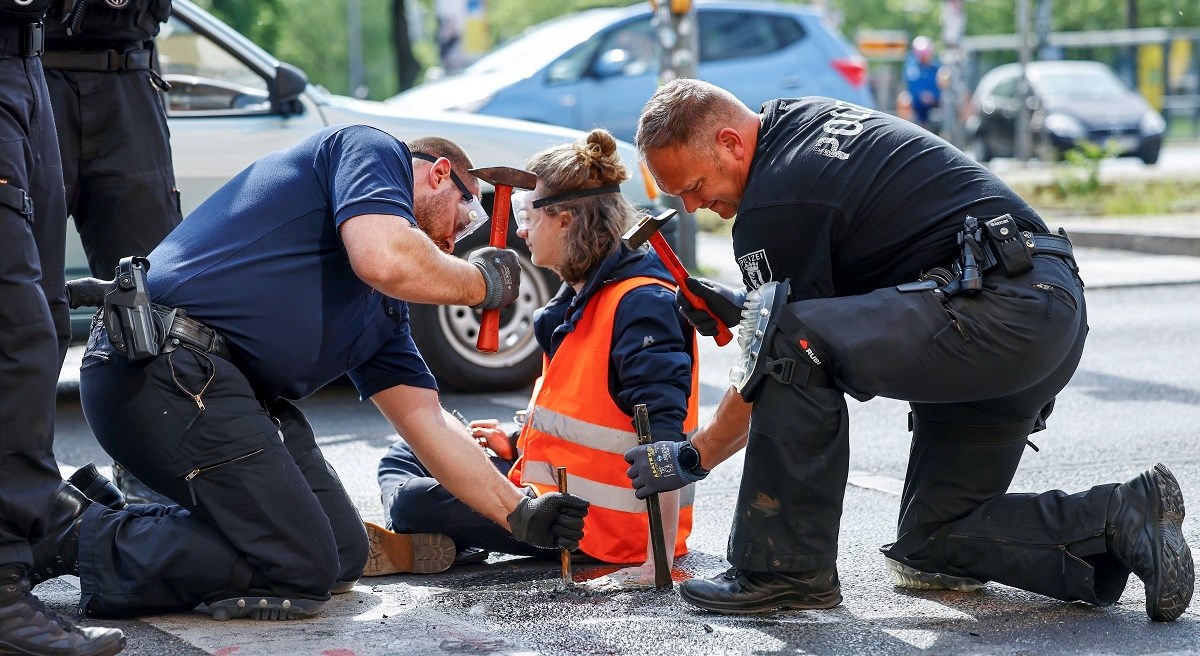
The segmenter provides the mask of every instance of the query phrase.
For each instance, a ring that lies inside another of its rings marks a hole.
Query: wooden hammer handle
[[[506,248],[509,218],[511,207],[510,202],[512,186],[496,184],[491,221],[489,245],[498,248]],[[477,339],[477,350],[484,353],[496,353],[499,349],[500,309],[485,309],[482,313],[479,333]]]
[[[732,334],[728,327],[709,309],[706,303],[687,288],[686,283],[689,274],[664,237],[659,232],[655,232],[650,236],[649,241],[672,275],[680,291],[692,307],[700,309],[711,315],[716,322],[718,333],[713,337],[719,346],[723,346],[731,341]]]

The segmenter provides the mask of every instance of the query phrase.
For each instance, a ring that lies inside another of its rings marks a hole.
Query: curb
[[[1067,229],[1068,236],[1075,246],[1108,249],[1124,250],[1150,254],[1200,257],[1200,237],[1194,236],[1138,234],[1130,233],[1094,231],[1075,229]]]

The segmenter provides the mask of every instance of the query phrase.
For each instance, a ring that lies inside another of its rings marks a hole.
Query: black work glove
[[[681,466],[679,460],[679,450],[688,441],[662,441],[644,445],[640,445],[626,451],[624,458],[631,465],[626,474],[631,479],[637,499],[645,499],[652,494],[680,489],[688,484],[701,480],[707,476],[708,472],[702,468],[687,469]]]
[[[716,317],[728,327],[739,325],[746,293],[744,289],[733,289],[704,278],[688,277],[685,282],[687,289],[705,302]],[[715,336],[718,331],[716,320],[706,312],[691,305],[681,291],[676,291],[676,299],[680,313],[693,325],[700,334],[707,336]]]
[[[513,511],[507,516],[514,538],[536,547],[549,549],[562,548],[573,550],[577,548],[583,536],[584,518],[588,513],[589,502],[577,496],[553,492],[534,498],[527,497],[521,500]]]
[[[491,247],[485,247],[473,251],[468,258],[469,262],[479,268],[483,276],[486,288],[485,299],[473,308],[486,310],[502,308],[514,302],[518,298],[521,270],[518,254],[514,250]]]

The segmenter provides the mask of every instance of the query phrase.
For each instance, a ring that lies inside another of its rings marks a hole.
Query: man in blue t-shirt
[[[93,503],[72,486],[61,491],[55,506],[74,509],[35,549],[35,570],[42,579],[72,571],[81,576],[82,606],[90,615],[130,615],[187,610],[205,602],[216,618],[288,619],[312,615],[333,592],[348,591],[361,574],[369,554],[364,525],[333,469],[325,462],[308,422],[292,402],[346,373],[364,398],[370,398],[452,493],[529,544],[551,548],[578,546],[587,502],[558,493],[530,499],[498,473],[458,422],[440,406],[436,384],[411,337],[407,301],[500,309],[516,299],[521,269],[515,251],[481,248],[464,261],[451,255],[454,243],[486,220],[467,154],[448,140],[429,137],[405,143],[367,126],[341,126],[324,129],[288,149],[267,155],[236,176],[185,219],[149,256],[148,291],[166,335],[161,354],[131,362],[120,336],[114,341],[102,322],[95,322],[81,371],[81,396],[86,418],[102,446],[141,480],[180,505],[132,505],[119,509]],[[409,536],[414,572],[431,566],[426,559],[454,558],[434,536]]]

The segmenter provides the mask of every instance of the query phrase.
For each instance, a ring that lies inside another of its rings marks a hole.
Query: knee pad
[[[789,280],[768,282],[747,294],[739,326],[738,343],[742,350],[739,359],[730,370],[730,380],[744,400],[751,402],[763,381],[769,376],[782,383],[803,386],[833,388],[834,384],[828,369],[828,359],[815,343],[809,330],[788,307]]]

